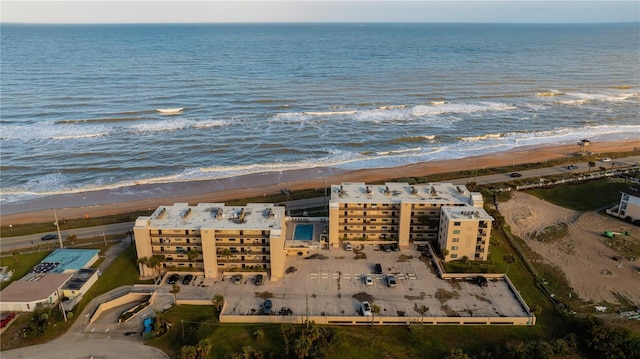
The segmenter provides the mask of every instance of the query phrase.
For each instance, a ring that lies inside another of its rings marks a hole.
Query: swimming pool
[[[314,225],[312,224],[296,224],[294,230],[293,240],[301,240],[310,241],[313,239]]]

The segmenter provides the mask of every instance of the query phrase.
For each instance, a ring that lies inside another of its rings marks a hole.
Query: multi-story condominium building
[[[445,261],[452,260],[459,260],[465,257],[471,260],[486,260],[487,258],[492,224],[493,218],[487,214],[485,209],[471,206],[451,206],[441,208],[441,213],[438,238],[438,244],[444,255]]]
[[[383,185],[367,185],[363,183],[344,183],[332,186],[329,208],[329,240],[331,247],[339,247],[341,241],[369,241],[385,243],[390,241],[397,242],[400,247],[407,247],[411,241],[422,241],[431,240],[440,242],[439,229],[441,225],[442,209],[449,207],[471,207],[483,215],[478,217],[472,217],[478,222],[473,232],[473,248],[476,248],[479,222],[490,224],[491,219],[482,208],[483,200],[480,193],[470,192],[463,186],[457,186],[450,183],[434,183],[410,185],[406,183],[387,183]],[[486,256],[491,225],[486,228],[486,243],[481,255],[476,256],[474,252],[470,259],[486,260]],[[454,240],[448,237],[444,239],[445,248],[449,248],[449,240]],[[454,237],[460,240],[470,238],[466,235]],[[471,226],[465,226],[464,231],[471,230]],[[448,255],[445,260],[456,259]]]
[[[283,277],[286,254],[284,250],[285,234],[285,215],[284,208],[273,204],[248,204],[242,207],[232,207],[217,203],[203,203],[193,206],[183,203],[177,203],[171,206],[161,206],[150,216],[139,217],[135,222],[134,229],[137,254],[139,259],[156,257],[157,266],[168,269],[190,269],[202,271],[206,278],[216,278],[221,271],[236,269],[256,270],[263,269],[269,273],[271,280],[277,280]],[[141,275],[148,275],[158,268],[153,268],[153,261],[140,264]]]
[[[630,221],[636,221],[640,220],[640,185],[635,185],[621,191],[621,195],[619,203],[614,207],[608,210],[607,209],[607,213],[626,220]]]

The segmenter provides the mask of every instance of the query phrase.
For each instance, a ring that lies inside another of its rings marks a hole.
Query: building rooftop
[[[74,275],[71,273],[49,273],[31,276],[26,276],[22,279],[13,282],[0,292],[0,299],[4,302],[32,302],[45,300],[58,290],[58,288],[68,281]]]
[[[50,271],[53,273],[61,273],[67,270],[76,270],[84,268],[91,265],[97,258],[99,250],[95,249],[66,249],[57,248],[40,263],[56,263],[57,265]]]
[[[494,219],[482,208],[470,206],[464,206],[446,207],[446,206],[441,208],[442,214],[448,218],[461,221],[470,220],[476,221],[480,220],[491,221]]]
[[[384,185],[367,185],[364,183],[344,183],[341,185],[332,185],[331,190],[331,202],[336,203],[351,203],[355,202],[364,203],[399,203],[403,202],[422,203],[456,203],[467,204],[470,200],[471,194],[465,186],[461,185],[454,185],[450,183],[431,183],[411,185],[407,183],[401,183],[391,182]]]
[[[99,269],[93,268],[88,268],[86,269],[81,269],[74,273],[72,277],[67,281],[61,289],[66,290],[78,290],[82,288],[85,284]]]
[[[635,185],[631,186],[620,191],[623,193],[627,194],[631,196],[640,198],[640,185]]]
[[[286,215],[284,207],[275,205],[271,203],[250,203],[245,206],[226,206],[221,203],[201,203],[195,206],[190,206],[186,203],[177,203],[171,206],[161,206],[149,217],[140,217],[135,225],[145,227],[148,219],[150,228],[185,229],[199,229],[204,228],[227,229],[281,229],[282,218]]]

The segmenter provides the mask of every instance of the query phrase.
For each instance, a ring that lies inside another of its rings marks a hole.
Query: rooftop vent
[[[385,186],[384,193],[385,195],[389,196],[391,194],[390,190],[388,186]]]
[[[371,190],[369,186],[368,187],[367,185],[365,190],[367,194],[371,194],[372,191]]]
[[[457,189],[458,193],[464,193],[464,190],[461,189],[460,186],[456,186],[456,191]]]
[[[419,194],[419,190],[416,188],[418,187],[412,186],[410,188],[411,193],[415,195],[418,195]]]
[[[264,212],[264,216],[268,218],[273,218],[275,217],[275,213],[274,213],[272,208],[266,208]]]
[[[342,185],[341,185],[338,193],[340,197],[343,197],[347,195],[346,190],[345,192]]]
[[[215,216],[216,219],[221,219],[223,216],[223,210],[222,208],[218,208],[214,211],[216,211]]]
[[[437,192],[434,186],[431,186],[430,193],[433,196],[437,196]]]
[[[241,208],[238,214],[237,218],[239,223],[244,223],[246,221],[245,216],[246,216],[246,212],[245,212],[244,208]]]
[[[156,218],[160,219],[159,218],[163,217],[166,213],[166,208],[162,208],[158,213],[156,217]]]
[[[182,217],[184,218],[188,217],[191,213],[192,209],[191,208],[187,208],[187,209],[184,213]]]

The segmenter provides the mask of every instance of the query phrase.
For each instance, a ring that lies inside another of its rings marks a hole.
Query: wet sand
[[[391,168],[377,168],[352,171],[321,167],[308,169],[259,173],[219,179],[159,184],[149,184],[113,189],[52,196],[16,203],[2,204],[0,219],[4,225],[8,223],[19,224],[53,221],[55,208],[58,218],[70,219],[102,216],[156,208],[161,205],[170,205],[178,202],[194,204],[205,202],[222,202],[233,199],[253,197],[280,192],[282,188],[297,190],[322,187],[343,182],[372,182],[403,177],[414,177],[465,170],[506,166],[517,164],[539,162],[569,156],[580,149],[575,143],[554,146],[536,147],[524,147],[509,151],[479,156],[453,160],[426,162]],[[640,149],[640,140],[612,142],[592,142],[588,150],[597,154]]]

